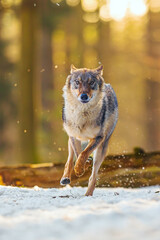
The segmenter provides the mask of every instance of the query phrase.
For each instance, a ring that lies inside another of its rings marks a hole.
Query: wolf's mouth
[[[86,100],[79,100],[83,103],[88,103],[90,99]]]

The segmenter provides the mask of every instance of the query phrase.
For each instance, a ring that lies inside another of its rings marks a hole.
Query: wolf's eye
[[[79,85],[79,81],[77,80],[75,80],[76,85]]]
[[[90,83],[91,86],[93,86],[95,82],[95,81],[92,80]]]

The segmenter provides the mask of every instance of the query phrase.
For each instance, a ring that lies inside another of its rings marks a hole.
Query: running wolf
[[[78,69],[71,65],[70,75],[67,77],[65,85],[63,88],[63,93],[64,103],[62,111],[63,126],[69,137],[68,144],[68,158],[65,166],[64,173],[60,181],[61,185],[71,184],[71,175],[73,168],[77,177],[79,177],[83,175],[85,171],[85,164],[90,154],[94,151],[92,174],[89,179],[88,189],[85,195],[87,196],[91,196],[95,188],[97,174],[101,164],[103,162],[106,152],[109,140],[115,128],[118,118],[118,105],[116,96],[114,91],[110,84],[106,84],[102,76],[103,74],[103,66],[93,69],[82,68]],[[82,152],[81,145],[81,141],[89,141],[87,146]],[[75,165],[73,164],[74,154],[77,159]]]

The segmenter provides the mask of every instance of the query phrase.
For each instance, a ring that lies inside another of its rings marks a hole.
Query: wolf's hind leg
[[[109,139],[107,137],[101,144],[101,145],[97,146],[99,147],[95,150],[94,156],[93,163],[92,173],[89,179],[89,182],[87,191],[85,195],[88,196],[92,196],[93,194],[93,192],[95,188],[96,182],[96,178],[100,167],[104,159],[108,144]]]
[[[75,155],[77,159],[82,150],[81,147],[81,141],[80,141],[73,137],[70,137],[71,144],[75,154]]]

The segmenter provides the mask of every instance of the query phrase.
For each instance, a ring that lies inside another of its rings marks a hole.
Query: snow
[[[93,197],[85,197],[86,188],[78,187],[68,187],[57,189],[44,189],[36,186],[32,189],[28,188],[23,188],[0,186],[0,240],[54,240],[91,240],[107,240],[111,240],[115,239],[122,240],[143,240],[160,240],[160,186],[149,187],[137,189],[111,188],[96,188]]]

